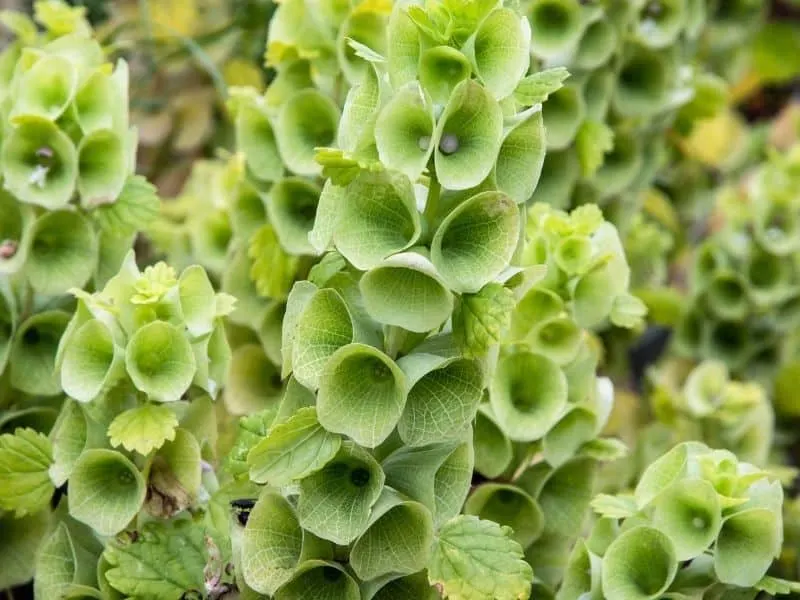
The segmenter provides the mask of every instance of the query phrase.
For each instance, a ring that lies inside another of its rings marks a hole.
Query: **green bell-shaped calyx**
[[[438,228],[431,244],[431,260],[446,283],[456,292],[476,292],[496,277],[508,266],[518,243],[520,212],[513,199],[500,192],[489,192],[478,193],[462,203],[449,214]]]
[[[25,262],[30,246],[32,229],[35,221],[35,213],[32,207],[18,202],[15,197],[5,190],[0,190],[0,211],[4,217],[0,225],[0,273],[5,274],[15,273],[20,270]]]
[[[283,249],[293,254],[315,254],[314,250],[309,240],[309,234],[314,226],[321,190],[313,184],[301,178],[294,177],[282,179],[273,185],[267,198],[267,212]]]
[[[82,205],[88,208],[104,204],[108,204],[116,200],[122,190],[128,175],[128,158],[125,136],[108,129],[97,129],[82,139],[78,148],[78,177],[77,186],[81,199]]]
[[[189,387],[194,377],[196,365],[195,358],[190,344],[177,327],[163,321],[154,321],[139,329],[130,340],[126,349],[125,362],[127,371],[136,387],[153,399],[163,402],[177,401]]]
[[[43,118],[31,116],[20,119],[18,124],[7,131],[0,151],[4,186],[21,201],[41,206],[51,210],[65,206],[71,199],[76,187],[78,176],[78,154],[72,141],[58,126]]]
[[[55,361],[59,341],[67,326],[70,316],[62,311],[46,311],[32,316],[22,323],[17,330],[10,354],[10,382],[13,387],[28,394],[50,396],[60,393],[61,387],[58,378],[54,373]]]
[[[13,100],[13,107],[10,114],[12,121],[18,121],[30,117],[38,117],[54,122],[65,112],[75,96],[78,80],[78,73],[72,62],[66,56],[52,55],[44,55],[35,62],[24,74],[18,83],[18,91]]]
[[[518,351],[501,359],[490,383],[490,397],[493,411],[499,425],[512,440],[529,441],[541,438],[556,422],[567,402],[567,382],[564,374],[555,362],[545,356],[528,351]]]
[[[420,503],[406,500],[389,488],[384,488],[383,493],[373,508],[370,523],[365,532],[354,542],[350,556],[350,562],[354,571],[363,582],[392,573],[407,575],[420,571],[427,564],[434,535],[433,522],[430,511]],[[389,547],[396,549],[391,554],[384,551]]]
[[[300,481],[300,497],[297,510],[302,527],[315,535],[338,544],[349,544],[364,532],[368,526],[372,507],[377,502],[384,484],[385,476],[381,467],[369,453],[352,442],[344,441],[334,458],[322,469]]]
[[[536,501],[521,489],[512,485],[488,483],[475,488],[465,505],[465,513],[475,515],[482,519],[486,519],[511,528],[514,532],[513,537],[524,549],[533,543],[542,533],[544,526],[544,517]]]
[[[359,283],[365,307],[370,316],[380,323],[401,327],[410,331],[423,333],[437,328],[444,323],[453,311],[453,296],[441,280],[432,263],[422,255],[411,252],[404,252],[390,257],[363,275]]]
[[[362,344],[349,344],[337,350],[329,359],[321,375],[317,406],[320,423],[328,430],[347,435],[362,446],[373,448],[385,440],[397,424],[406,402],[407,386],[406,377],[397,365],[387,356],[375,348]]]
[[[358,585],[354,579],[337,563],[318,560],[310,560],[301,564],[289,582],[276,592],[274,598],[278,600],[310,600],[314,598],[324,598],[332,600],[358,600],[360,596]]]
[[[413,181],[424,171],[437,141],[435,134],[434,105],[430,97],[417,82],[410,82],[397,90],[378,116],[375,125],[375,142],[381,162],[389,168],[402,172]]]
[[[124,374],[124,352],[115,342],[112,332],[103,322],[97,319],[91,319],[83,324],[70,335],[60,366],[62,387],[67,395],[81,402],[89,402],[115,384]]]
[[[435,137],[439,142],[434,152],[436,175],[442,185],[446,188],[454,190],[463,190],[476,186],[488,176],[494,166],[502,141],[503,116],[501,107],[486,89],[473,80],[465,80],[456,86],[438,122]]]
[[[335,140],[339,118],[339,110],[331,99],[314,89],[308,89],[297,92],[282,106],[275,125],[276,137],[281,156],[289,169],[299,175],[318,175],[321,171],[321,167],[315,160],[316,148],[331,146]]]
[[[89,220],[77,212],[60,210],[44,214],[35,221],[31,233],[31,243],[25,267],[25,272],[32,287],[40,293],[52,295],[64,292],[71,288],[82,288],[89,280],[95,270],[98,257],[98,240]]]
[[[421,233],[421,219],[416,207],[414,192],[410,181],[403,175],[386,171],[363,172],[345,189],[339,208],[340,212],[333,233],[333,239],[337,250],[358,269],[369,269],[391,255],[411,247],[418,239]]]
[[[445,358],[430,354],[419,353],[408,355],[400,359],[398,364],[407,375],[410,386],[403,413],[397,426],[398,432],[403,441],[413,447],[457,438],[462,435],[473,419],[482,396],[483,382],[483,373],[477,361],[459,357]]]
[[[277,493],[266,490],[261,495],[250,513],[241,540],[241,574],[248,586],[254,590],[263,594],[273,594],[285,583],[289,581],[303,557],[303,547],[306,536],[298,521],[295,510],[289,502]]]
[[[608,548],[603,558],[602,583],[603,594],[608,598],[614,600],[641,600],[658,598],[668,589],[677,572],[678,564],[674,547],[669,538],[658,530],[647,526],[639,526],[631,529],[619,536]]]
[[[139,511],[145,499],[146,489],[144,479],[136,467],[123,454],[109,450],[93,449],[83,453],[72,472],[70,479],[69,510],[72,517],[88,525],[102,535],[114,535],[123,530]]]

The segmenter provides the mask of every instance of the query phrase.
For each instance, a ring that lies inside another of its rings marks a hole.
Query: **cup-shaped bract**
[[[780,257],[756,247],[752,251],[747,261],[746,270],[747,291],[750,298],[757,304],[767,306],[785,294],[791,285],[790,281],[792,280],[790,265]]]
[[[355,49],[350,44],[350,40],[362,44],[380,55],[386,54],[387,20],[385,15],[376,10],[362,10],[352,12],[340,26],[336,43],[339,66],[349,82],[354,85],[362,82],[368,70],[372,68],[368,61],[359,56]]]
[[[523,350],[509,354],[500,360],[489,386],[491,404],[498,423],[503,430],[513,441],[532,441],[541,438],[557,421],[567,401],[567,382],[564,374],[555,362],[546,356]]]
[[[391,255],[411,247],[418,239],[421,233],[421,221],[410,180],[405,175],[384,171],[374,172],[363,172],[345,188],[333,237],[336,248],[356,268],[364,270],[372,268]]]
[[[178,327],[164,321],[154,321],[142,327],[131,337],[126,348],[125,362],[127,372],[137,389],[147,394],[149,398],[162,402],[176,401],[188,390],[194,377],[196,368],[195,358],[190,343]]]
[[[429,509],[417,502],[402,499],[399,495],[385,487],[382,496],[373,508],[370,523],[365,531],[353,544],[350,556],[350,563],[354,571],[362,581],[368,581],[392,573],[407,576],[424,568],[428,560],[434,535],[433,522]],[[393,552],[386,553],[386,548],[394,548]]]
[[[114,73],[110,76],[99,69],[90,74],[81,84],[75,95],[74,101],[75,119],[84,135],[88,135],[98,129],[108,129],[123,133],[128,128],[128,67],[125,61],[120,60],[117,64]]]
[[[10,363],[10,382],[14,388],[32,395],[53,396],[62,390],[58,378],[54,372],[55,362],[59,341],[69,322],[69,315],[62,311],[55,310],[39,313],[30,317],[19,326],[11,348]]]
[[[344,441],[334,459],[320,470],[303,479],[300,483],[300,496],[297,510],[302,527],[320,537],[338,544],[349,544],[364,532],[369,523],[371,509],[378,499],[384,486],[385,476],[381,467],[367,451],[349,441]]]
[[[501,475],[511,464],[513,457],[513,448],[511,440],[507,438],[495,421],[491,413],[490,405],[482,405],[477,412],[473,427],[473,436],[475,471],[488,478],[495,478]]]
[[[548,357],[561,366],[565,365],[573,360],[577,355],[583,338],[582,331],[573,320],[567,317],[559,317],[544,320],[537,324],[526,337],[526,342],[534,352]]]
[[[586,106],[580,87],[574,83],[566,85],[550,95],[543,107],[544,124],[546,129],[546,138],[547,148],[553,150],[563,150],[568,148],[575,138],[586,114]]]
[[[69,480],[70,492],[68,497],[70,516],[88,525],[101,535],[110,536],[121,532],[138,513],[145,499],[147,489],[143,477],[134,464],[119,452],[101,449],[92,449],[84,452],[76,464]]]
[[[540,178],[528,204],[540,203],[546,203],[556,208],[565,209],[569,207],[573,191],[580,177],[580,164],[576,153],[571,150],[556,151],[548,150],[545,156]]]
[[[241,576],[252,589],[263,594],[273,594],[292,577],[303,556],[303,544],[305,535],[299,523],[295,510],[287,499],[272,491],[265,490],[254,505],[249,515],[241,540]]]
[[[554,57],[565,53],[572,49],[578,42],[585,27],[584,16],[581,4],[578,0],[535,0],[531,6],[529,16],[531,23],[531,50],[537,55],[544,57]]]
[[[444,188],[454,190],[462,190],[477,186],[489,175],[493,168],[502,142],[503,124],[502,108],[486,89],[473,80],[467,79],[456,86],[438,122],[435,137],[439,142],[434,152],[436,176]]]
[[[422,333],[436,329],[450,317],[453,309],[453,296],[441,280],[432,263],[422,255],[410,251],[392,256],[363,275],[359,283],[365,309],[372,318],[383,324],[397,326],[410,331]]]
[[[361,596],[357,582],[337,563],[318,560],[310,560],[302,563],[291,577],[290,581],[280,588],[274,595],[275,600],[310,600],[314,598],[325,598],[331,600],[359,600]]]
[[[83,324],[71,335],[65,348],[60,368],[62,388],[67,395],[81,402],[89,402],[108,389],[124,375],[124,354],[122,349],[116,345],[112,333],[104,323],[97,319],[91,319]]]
[[[513,199],[501,192],[488,191],[474,195],[456,207],[443,221],[434,235],[431,245],[431,259],[444,281],[456,292],[475,293],[501,273],[509,264],[519,241],[520,211]]]
[[[558,318],[564,309],[564,301],[557,293],[544,287],[534,286],[519,300],[512,316],[509,337],[510,341],[521,341],[541,322]]]
[[[588,70],[596,69],[608,62],[617,48],[619,41],[619,33],[612,23],[607,19],[603,18],[596,21],[587,27],[582,36],[575,52],[574,60],[575,64],[579,69]]]
[[[419,82],[413,81],[396,90],[389,101],[380,112],[376,121],[374,133],[379,158],[383,164],[404,174],[411,180],[416,180],[425,169],[436,144],[435,133],[434,109],[432,100],[420,86]]]
[[[406,402],[407,386],[406,376],[390,358],[375,348],[362,344],[349,344],[337,350],[329,359],[321,375],[317,403],[319,422],[330,431],[345,434],[362,446],[373,448],[383,442],[397,425]]]
[[[639,15],[637,26],[638,38],[642,43],[654,48],[663,48],[673,44],[687,25],[689,14],[688,0],[656,0],[645,3]]]
[[[587,517],[587,509],[594,493],[599,467],[598,461],[587,457],[573,458],[546,474],[535,497],[544,517],[544,531],[548,535],[564,539],[572,539],[580,534]]]
[[[469,497],[464,508],[465,514],[471,514],[510,527],[514,532],[513,537],[524,549],[531,545],[541,534],[544,528],[544,517],[536,501],[523,490],[513,485],[493,483],[486,483],[476,488]]]
[[[224,392],[224,402],[228,411],[236,415],[246,415],[277,405],[281,391],[281,380],[278,368],[269,360],[261,346],[257,344],[248,343],[238,347],[233,351],[227,375],[227,381]]]
[[[119,195],[122,190],[129,172],[128,158],[125,138],[120,134],[108,129],[98,129],[83,138],[78,147],[78,177],[77,186],[83,207],[89,208],[113,202]]]
[[[602,560],[602,588],[604,596],[610,600],[653,600],[660,597],[669,587],[676,575],[678,564],[674,547],[669,538],[659,530],[646,526],[637,526],[621,534],[608,548]]]
[[[1,152],[2,172],[5,187],[22,202],[39,205],[50,210],[61,208],[69,202],[75,190],[78,174],[78,157],[76,149],[71,140],[56,124],[39,117],[26,117],[5,133]]]
[[[322,372],[329,358],[339,349],[354,341],[356,331],[350,311],[342,296],[335,289],[324,289],[311,293],[305,300],[305,304],[295,318],[288,319],[289,310],[295,310],[291,296],[287,308],[287,317],[284,321],[284,343],[282,349],[284,360],[284,376],[292,371],[299,382],[310,389],[315,390],[319,387]],[[291,356],[291,371],[286,371],[287,353]]]
[[[474,418],[483,390],[483,374],[478,361],[460,357],[444,358],[429,354],[413,353],[400,359],[398,363],[407,375],[410,385],[404,410],[397,427],[401,439],[408,445],[417,446],[454,439],[462,435]]]
[[[711,279],[706,290],[706,300],[712,313],[722,319],[739,320],[746,316],[749,308],[747,289],[746,284],[738,274],[731,272],[718,272]]]
[[[445,104],[458,84],[471,76],[472,67],[464,54],[458,50],[449,46],[434,46],[423,51],[420,56],[418,78],[422,87],[435,104]]]
[[[692,416],[702,417],[710,415],[722,402],[725,387],[729,380],[729,371],[724,363],[710,360],[698,365],[689,375],[684,385],[684,394],[687,407]]]
[[[603,163],[595,174],[593,182],[599,193],[601,198],[607,198],[621,193],[632,184],[641,170],[643,163],[643,153],[641,145],[634,132],[618,130],[614,132],[613,148],[604,156]]]
[[[585,443],[596,437],[599,428],[597,415],[591,410],[581,406],[571,408],[545,436],[543,440],[543,454],[550,465],[557,467],[561,465],[576,454],[580,447]]]
[[[702,344],[703,353],[710,358],[723,361],[733,370],[737,370],[743,366],[753,348],[748,331],[742,327],[738,321],[721,320],[708,323]]]
[[[0,212],[3,216],[0,226],[0,274],[7,274],[14,273],[20,270],[26,260],[30,245],[32,229],[35,219],[35,213],[33,207],[20,203],[9,193],[5,190],[0,190]]]
[[[617,84],[613,100],[614,106],[622,115],[632,117],[643,117],[652,115],[661,111],[665,106],[671,83],[673,66],[669,55],[641,46],[631,45],[626,51],[626,55],[623,59],[619,71]]]
[[[476,75],[497,99],[503,99],[512,93],[521,79],[527,73],[530,63],[530,52],[531,32],[530,25],[526,18],[510,8],[496,8],[481,23],[474,35],[467,43],[468,53],[475,67]]]
[[[53,54],[41,56],[23,75],[17,85],[18,90],[16,97],[12,96],[13,104],[10,114],[12,121],[27,117],[38,117],[54,122],[67,110],[75,95],[78,82],[78,73],[76,67],[67,57]]]
[[[653,517],[653,525],[671,538],[674,547],[676,558],[680,561],[691,559],[703,553],[716,539],[722,523],[722,510],[717,492],[711,483],[702,479],[683,479],[666,490],[656,501]]]
[[[403,598],[413,598],[417,600],[435,600],[437,593],[428,580],[427,575],[425,571],[401,577],[390,575],[365,583],[362,587],[362,599],[367,600],[397,600]]]
[[[282,106],[275,124],[275,132],[279,150],[284,162],[289,169],[299,175],[318,175],[321,171],[321,167],[315,160],[316,148],[330,146],[335,142],[339,118],[339,110],[331,99],[316,89],[306,89],[297,92]]]
[[[237,147],[245,156],[246,164],[253,176],[259,180],[268,182],[277,181],[283,173],[283,167],[273,126],[264,109],[254,103],[243,103],[236,115],[236,135]]]
[[[397,89],[414,80],[417,76],[420,57],[422,49],[421,38],[421,33],[407,11],[407,7],[400,3],[395,3],[390,17],[387,32],[387,44],[388,52],[387,61],[389,78],[393,88]]]
[[[315,252],[309,240],[309,234],[313,228],[321,192],[320,188],[307,180],[296,177],[283,178],[273,185],[267,197],[267,212],[282,247],[292,254],[314,254]]]
[[[181,313],[189,333],[194,338],[204,337],[212,332],[216,315],[217,296],[205,270],[200,265],[192,265],[183,271],[178,281],[179,297]]]
[[[775,558],[779,555],[783,540],[783,532],[779,509],[753,508],[736,513],[724,519],[716,543],[714,557],[714,572],[722,582],[742,587],[753,587],[766,573]]]
[[[518,203],[524,203],[530,199],[537,187],[546,157],[546,138],[542,110],[534,107],[522,118],[515,122],[505,134],[494,167],[494,180],[499,190],[507,194]]]
[[[32,287],[40,293],[51,295],[62,293],[73,287],[81,288],[88,282],[97,265],[98,253],[98,243],[96,235],[88,219],[76,212],[61,210],[44,214],[36,220],[32,230],[30,248],[25,266],[25,272]]]

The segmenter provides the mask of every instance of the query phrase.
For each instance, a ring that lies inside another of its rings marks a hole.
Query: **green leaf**
[[[553,93],[562,87],[564,82],[570,75],[567,69],[563,67],[558,67],[538,72],[527,76],[520,81],[514,92],[514,97],[517,101],[526,106],[531,106],[546,101],[549,95]]]
[[[175,432],[178,425],[178,419],[174,412],[166,406],[148,403],[142,406],[126,411],[115,418],[108,428],[108,434],[112,446],[117,447],[121,445],[127,450],[137,452],[143,455],[147,455],[152,451],[162,446],[165,442],[175,439]]]
[[[604,123],[592,120],[586,120],[579,129],[576,140],[576,147],[582,171],[584,177],[591,178],[603,163],[605,154],[613,149],[614,131]]]
[[[255,445],[265,438],[276,415],[276,410],[272,407],[256,413],[244,416],[239,419],[237,432],[233,446],[229,452],[225,464],[229,472],[235,476],[243,475],[248,472],[249,467],[247,463],[248,454]]]
[[[601,516],[616,519],[623,519],[634,515],[638,510],[635,498],[629,495],[618,495],[598,494],[591,502],[591,506],[594,511]]]
[[[207,552],[204,527],[184,519],[173,522],[149,522],[137,536],[122,536],[112,539],[104,554],[111,567],[104,574],[111,586],[128,597],[162,600],[175,600],[191,590],[199,592],[205,589],[204,571],[207,561]]]
[[[616,326],[631,329],[636,327],[643,322],[647,312],[647,306],[637,297],[631,294],[623,294],[615,298],[610,315],[611,322]]]
[[[250,272],[250,277],[254,283],[259,294],[267,298],[280,299],[286,299],[296,275],[299,264],[299,258],[288,254],[281,246],[272,224],[264,224],[252,237],[249,244],[248,255],[253,260]]]
[[[307,407],[299,410],[287,421],[272,427],[266,437],[250,449],[247,459],[251,481],[274,486],[282,486],[305,477],[323,468],[337,453],[341,444],[341,437],[327,431],[318,423],[315,407]]]
[[[754,587],[757,589],[763,591],[772,596],[778,595],[795,594],[800,593],[800,582],[792,581],[770,576],[764,576]]]
[[[0,436],[0,477],[3,481],[0,491],[0,509],[14,512],[19,517],[37,512],[48,505],[55,489],[49,477],[48,470],[53,462],[51,441],[43,434],[27,428],[16,430],[14,434],[5,434]]]
[[[473,516],[458,516],[446,523],[439,532],[428,567],[430,581],[439,588],[445,598],[457,600],[524,600],[529,597],[533,576],[532,568],[523,558],[522,547],[512,539],[511,528],[504,528],[490,521],[481,520]]]

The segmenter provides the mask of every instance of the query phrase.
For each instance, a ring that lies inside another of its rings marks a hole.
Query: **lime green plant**
[[[593,592],[611,600],[656,598],[666,595],[702,595],[706,597],[725,597],[733,592],[754,598],[761,590],[772,595],[796,592],[798,585],[766,574],[780,551],[783,540],[782,505],[784,493],[779,482],[771,479],[768,473],[738,459],[728,450],[713,450],[699,442],[687,442],[678,445],[649,465],[640,478],[632,494],[600,495],[593,500],[592,506],[600,516],[587,539],[576,545],[571,556],[564,583],[557,596],[565,600]]]

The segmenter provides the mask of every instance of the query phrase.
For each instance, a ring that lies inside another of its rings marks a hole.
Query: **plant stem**
[[[406,340],[407,332],[406,330],[400,327],[390,325],[385,327],[384,336],[384,345],[386,354],[393,359],[397,357]]]
[[[425,220],[424,242],[430,242],[434,234],[434,225],[436,221],[439,209],[441,194],[441,186],[431,166],[431,171],[428,190],[425,207],[423,215]]]

